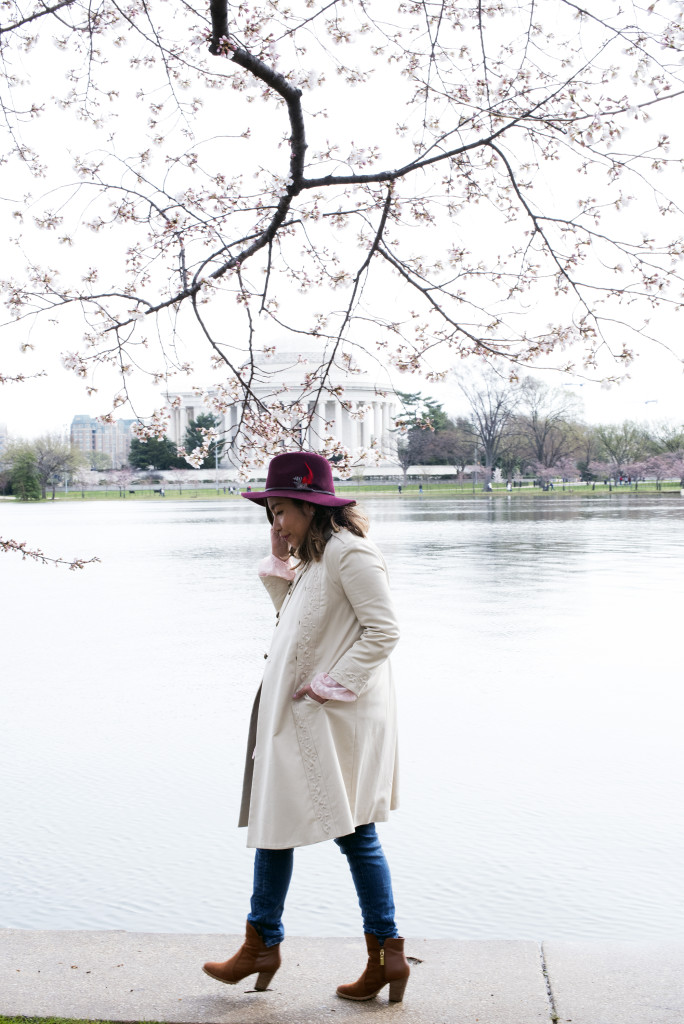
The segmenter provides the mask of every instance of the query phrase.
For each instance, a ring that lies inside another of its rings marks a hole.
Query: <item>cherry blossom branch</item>
[[[7,375],[0,372],[0,384],[11,383],[19,383],[39,377],[46,376],[47,372],[43,370],[32,374]]]
[[[73,4],[77,0],[60,0],[62,1],[51,7],[45,7],[44,9],[24,18],[17,22],[6,26],[0,26],[0,35],[13,31],[23,26],[47,15],[53,14],[62,8]]]
[[[301,191],[305,153],[307,149],[301,101],[302,91],[290,85],[285,78],[256,57],[231,43],[219,43],[226,36],[223,31],[215,43],[211,43],[210,52],[218,54],[230,53],[230,59],[250,72],[280,95],[287,105],[291,131],[290,142],[291,147],[290,174],[285,192],[280,198],[273,216],[265,229],[255,235],[252,243],[207,275],[208,280],[218,280],[231,270],[238,268],[254,254],[270,244],[287,220],[293,197]],[[196,275],[192,285],[178,292],[169,299],[154,305],[147,303],[146,314],[154,313],[189,298],[194,299],[205,283]],[[120,327],[132,322],[133,318],[115,325]]]
[[[385,229],[393,198],[393,189],[391,184],[387,192],[379,224],[373,241],[364,261],[355,276],[352,292],[345,314],[330,355],[324,372],[319,379],[319,384],[315,393],[314,404],[314,410],[323,392],[327,389],[329,377],[333,366],[355,303],[357,294],[362,276],[369,266],[373,256],[378,251]]]
[[[497,154],[504,164],[510,181],[516,195],[523,209],[533,225],[535,233],[542,239],[547,252],[557,267],[560,274],[566,281],[577,297],[589,317],[593,314],[580,290],[578,283],[570,276],[560,260],[554,247],[548,238],[540,223],[540,219],[534,212],[522,194],[514,172],[508,159],[499,147],[490,142],[489,147]]]
[[[42,564],[65,565],[71,570],[83,569],[87,564],[97,563],[101,561],[97,556],[89,559],[77,559],[69,560],[47,556],[39,549],[30,549],[26,547],[27,542],[20,542],[10,539],[4,539],[0,537],[0,551],[4,553],[13,552],[21,554],[23,560],[30,559],[38,562]]]

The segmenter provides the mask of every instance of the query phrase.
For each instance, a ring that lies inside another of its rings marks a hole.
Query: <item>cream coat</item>
[[[298,571],[293,584],[274,576],[262,578],[277,611],[277,622],[263,678],[252,714],[239,826],[248,826],[247,847],[281,849],[311,844],[351,833],[357,825],[386,820],[397,803],[397,737],[395,697],[389,657],[398,640],[398,629],[389,591],[385,563],[374,543],[343,530],[332,534],[320,562],[313,562]],[[293,701],[294,690],[310,682],[318,672],[328,672],[333,679],[359,696],[354,702],[327,701],[321,705],[309,696]]]

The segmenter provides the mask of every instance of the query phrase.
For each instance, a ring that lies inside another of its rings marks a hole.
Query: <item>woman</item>
[[[388,588],[386,568],[380,553],[366,537],[368,522],[352,500],[335,496],[331,467],[323,457],[310,452],[280,454],[270,463],[265,490],[241,495],[265,507],[271,527],[272,553],[258,570],[276,609],[276,628],[252,714],[239,826],[247,826],[247,846],[255,848],[254,886],[244,945],[228,962],[204,964],[205,974],[231,985],[257,972],[256,990],[265,990],[279,966],[283,908],[292,872],[293,848],[332,839],[347,857],[361,907],[368,953],[367,967],[355,983],[338,986],[337,994],[347,999],[370,1000],[388,983],[390,1001],[401,1001],[410,971],[395,923],[391,878],[374,826],[396,806],[396,712],[389,658],[399,636]]]

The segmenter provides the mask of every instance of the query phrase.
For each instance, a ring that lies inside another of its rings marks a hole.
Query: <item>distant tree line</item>
[[[50,488],[54,499],[56,486],[65,481],[82,488],[93,485],[97,481],[98,475],[112,470],[112,459],[107,453],[99,451],[84,452],[56,434],[47,434],[33,441],[17,440],[10,443],[0,457],[0,493],[13,494],[21,500],[45,499]],[[188,462],[180,455],[174,442],[167,437],[161,439],[152,438],[146,441],[136,438],[132,440],[127,465],[112,473],[122,495],[133,477],[131,470],[152,470],[189,469]],[[202,414],[188,424],[184,438],[184,448],[189,453],[205,444],[205,431],[216,429],[219,420],[211,414]],[[212,441],[208,448],[208,454],[199,468],[214,467],[217,453],[220,460],[226,441]]]
[[[647,424],[630,421],[607,425],[589,425],[581,420],[579,399],[562,388],[554,389],[531,377],[512,382],[492,369],[476,377],[463,375],[458,382],[467,407],[467,414],[453,418],[448,416],[440,404],[417,393],[399,393],[404,411],[398,419],[398,461],[406,477],[411,466],[449,465],[458,476],[473,466],[480,476],[485,489],[497,468],[508,482],[518,476],[535,477],[542,485],[555,478],[592,480],[630,478],[636,481],[647,476],[658,481],[669,476],[684,480],[684,426],[665,423]]]
[[[5,448],[0,459],[0,492],[14,494],[21,500],[30,500],[46,498],[48,488],[52,487],[52,497],[58,483],[66,477],[73,477],[86,467],[87,461],[79,449],[55,434],[47,434],[32,441],[13,441]]]
[[[593,426],[581,421],[577,397],[560,388],[554,389],[530,377],[513,383],[492,371],[475,377],[462,377],[458,383],[468,406],[467,414],[450,418],[440,403],[418,392],[398,393],[404,409],[396,421],[397,461],[406,478],[411,467],[437,465],[448,466],[461,478],[470,466],[485,490],[497,468],[508,482],[518,477],[536,478],[543,487],[555,478],[587,480],[654,479],[658,487],[663,479],[679,478],[684,486],[684,426],[666,423],[644,424],[627,420],[618,424]],[[95,484],[103,473],[111,470],[111,458],[103,452],[84,453],[56,435],[46,435],[33,441],[13,441],[0,456],[0,491],[27,500],[44,498],[64,480],[83,489]],[[174,442],[167,438],[132,441],[128,465],[111,473],[123,496],[137,471],[188,470],[188,462],[180,455]],[[218,428],[218,419],[211,414],[202,414],[190,423],[184,435],[184,450],[189,453],[203,446],[207,431]],[[200,468],[210,470],[221,457],[226,441],[212,441]]]

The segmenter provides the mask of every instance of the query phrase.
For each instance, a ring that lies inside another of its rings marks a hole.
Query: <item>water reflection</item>
[[[679,652],[684,536],[682,505],[673,498],[447,500],[403,498],[367,500],[375,538],[387,556],[404,633],[395,662],[402,697],[403,807],[382,831],[394,870],[402,929],[406,934],[455,937],[682,938],[684,840]],[[252,857],[235,825],[246,719],[272,626],[272,613],[253,571],[267,544],[266,519],[246,502],[183,502],[1,507],[2,531],[66,556],[100,554],[103,564],[71,575],[3,557],[2,790],[0,924],[17,927],[238,931],[245,916]],[[285,924],[293,934],[354,934],[360,929],[352,887],[332,844],[300,850]]]

